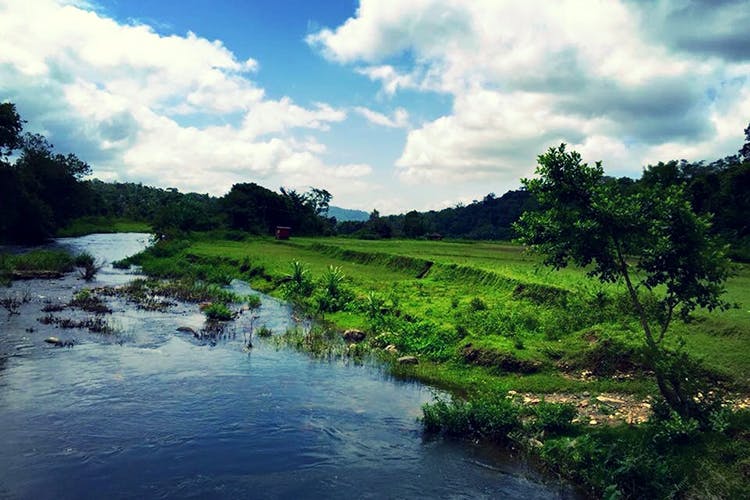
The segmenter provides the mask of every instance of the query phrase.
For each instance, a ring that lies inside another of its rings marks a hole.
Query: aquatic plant
[[[209,321],[228,321],[234,319],[235,315],[225,304],[219,303],[212,303],[203,309],[203,313]]]
[[[113,312],[104,302],[100,297],[93,293],[90,289],[85,288],[78,291],[72,298],[68,305],[72,307],[76,307],[85,311],[98,314],[105,314]]]
[[[265,338],[270,337],[273,335],[273,331],[265,325],[262,325],[257,331],[257,335],[260,337]]]
[[[26,290],[19,293],[6,293],[0,300],[0,307],[3,307],[8,312],[8,316],[21,314],[19,313],[20,306],[31,301],[31,295],[30,291]]]
[[[309,269],[301,262],[294,259],[291,263],[291,271],[287,276],[282,288],[282,292],[285,298],[290,300],[294,300],[308,297],[312,292],[314,288],[314,284],[311,277]]]
[[[261,301],[260,296],[256,295],[246,295],[244,301],[244,302],[249,309],[256,309],[260,307],[261,305]]]
[[[78,269],[80,277],[87,282],[93,280],[95,276],[101,269],[104,265],[104,261],[97,261],[94,256],[87,252],[83,252],[74,257],[74,264]]]
[[[315,300],[318,312],[335,312],[344,308],[353,297],[352,292],[346,288],[344,284],[345,276],[340,267],[330,265],[322,277],[320,281],[321,288],[316,295]]]
[[[423,415],[422,420],[426,433],[439,433],[451,436],[479,437],[495,441],[507,441],[509,433],[521,427],[520,412],[520,407],[508,399],[497,397],[484,397],[470,401],[454,398],[449,400],[439,399],[433,403],[426,404],[422,406]]]

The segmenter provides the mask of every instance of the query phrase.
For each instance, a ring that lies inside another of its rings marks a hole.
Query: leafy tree
[[[311,188],[311,190],[304,195],[305,202],[312,208],[317,216],[327,217],[329,208],[332,197],[331,193],[324,189],[315,188]]]
[[[15,165],[23,185],[30,196],[35,197],[49,207],[52,217],[51,224],[54,229],[64,226],[73,218],[82,215],[86,212],[89,193],[87,186],[80,182],[83,177],[91,173],[91,167],[73,154],[65,155],[53,152],[53,147],[44,136],[37,134],[26,134],[23,140],[21,155]]]
[[[0,103],[0,161],[2,161],[16,149],[20,147],[21,143],[21,133],[23,126],[23,122],[16,110],[15,103]]]
[[[624,192],[616,183],[604,181],[601,163],[591,166],[582,162],[578,152],[568,152],[563,144],[539,156],[535,178],[522,180],[523,185],[538,201],[541,210],[523,213],[515,227],[521,241],[545,255],[545,263],[559,270],[571,263],[589,268],[589,274],[604,282],[624,281],[635,313],[642,327],[647,356],[654,370],[659,389],[666,402],[682,416],[705,419],[704,405],[696,397],[698,389],[686,381],[685,368],[694,368],[686,356],[669,350],[663,342],[673,319],[677,316],[686,320],[695,308],[722,309],[729,306],[721,297],[730,268],[723,249],[709,234],[709,218],[694,213],[680,185],[663,186],[659,183],[631,194]]]
[[[369,218],[364,227],[364,236],[370,238],[383,238],[387,239],[392,237],[392,228],[388,221],[380,216],[378,210],[374,209],[370,214]]]
[[[406,237],[413,238],[419,237],[425,234],[426,230],[423,216],[419,212],[412,210],[404,215],[403,220],[403,232]]]
[[[747,128],[744,129],[745,139],[745,143],[739,151],[739,153],[745,162],[750,162],[750,122]]]

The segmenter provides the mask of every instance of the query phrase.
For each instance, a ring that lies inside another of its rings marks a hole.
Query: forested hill
[[[414,211],[401,215],[388,217],[389,221],[406,237],[416,237],[428,234],[438,234],[443,237],[454,238],[479,239],[509,239],[513,237],[512,225],[524,211],[534,207],[534,202],[528,192],[520,190],[508,191],[498,198],[493,192],[481,199],[466,205],[459,205],[438,211],[430,211],[421,213]]]

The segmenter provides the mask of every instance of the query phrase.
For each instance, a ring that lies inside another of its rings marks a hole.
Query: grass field
[[[613,390],[642,393],[655,390],[650,377],[641,377],[637,369],[638,350],[642,344],[641,333],[634,317],[629,314],[623,286],[601,284],[578,269],[551,270],[518,246],[504,243],[396,240],[367,241],[339,238],[295,238],[286,242],[263,238],[232,241],[203,237],[182,244],[173,255],[144,263],[147,271],[167,276],[184,273],[180,262],[186,260],[203,270],[200,279],[242,277],[264,292],[281,295],[283,278],[289,274],[292,260],[303,262],[313,280],[321,279],[330,265],[339,267],[345,276],[344,285],[354,296],[347,308],[325,314],[325,319],[342,328],[360,328],[374,335],[389,333],[402,352],[420,356],[427,362],[413,369],[417,376],[467,392],[479,388],[467,371],[480,370],[482,380],[492,379],[491,386],[543,392],[566,390]],[[723,312],[698,312],[693,323],[676,323],[671,340],[684,339],[691,354],[702,359],[708,368],[729,381],[733,389],[747,391],[750,383],[750,319],[750,268],[738,265],[738,274],[729,281],[727,298],[741,307]],[[375,299],[382,301],[383,317],[368,316],[366,303]],[[479,352],[479,362],[466,364],[462,351],[468,343]],[[579,375],[586,370],[596,374],[584,381]],[[491,369],[504,361],[507,369]],[[630,371],[616,380],[608,376]],[[389,329],[409,330],[402,335]],[[408,318],[407,324],[395,318]]]
[[[337,238],[294,238],[288,242],[258,237],[235,241],[204,233],[188,240],[163,242],[129,261],[143,266],[145,273],[164,278],[188,278],[223,284],[235,277],[249,281],[258,290],[295,301],[304,310],[340,330],[354,327],[367,333],[366,340],[348,353],[373,352],[389,362],[394,375],[415,378],[450,390],[460,398],[424,407],[424,429],[475,439],[508,440],[530,452],[551,469],[577,481],[593,496],[644,498],[698,497],[735,498],[750,495],[750,416],[747,411],[717,412],[711,430],[699,432],[696,424],[666,413],[643,425],[628,425],[639,408],[657,406],[657,386],[644,364],[642,333],[621,284],[601,284],[579,269],[550,270],[518,246],[504,243],[433,241],[366,241]],[[713,387],[727,389],[731,398],[747,398],[750,382],[750,268],[741,265],[727,284],[727,298],[740,306],[724,312],[698,311],[690,323],[675,323],[669,339],[674,347],[682,340],[691,358],[701,359]],[[397,356],[416,355],[419,364],[398,364]],[[305,344],[297,331],[296,344]]]

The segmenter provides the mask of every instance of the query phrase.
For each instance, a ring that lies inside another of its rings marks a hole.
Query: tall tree
[[[13,150],[19,148],[21,144],[21,133],[23,126],[23,122],[16,110],[15,104],[6,102],[7,103],[0,103],[0,161],[6,161],[7,156],[11,154]]]
[[[750,162],[750,122],[745,130],[744,128],[745,139],[745,143],[739,151],[740,156],[742,157],[745,162]]]
[[[590,166],[582,161],[578,152],[568,152],[563,144],[539,156],[535,178],[522,180],[523,185],[538,201],[541,210],[524,213],[515,227],[521,241],[545,255],[545,263],[557,269],[566,267],[570,262],[589,269],[589,274],[604,282],[624,282],[635,313],[641,325],[646,352],[662,396],[673,409],[684,416],[705,419],[705,413],[694,387],[685,383],[685,358],[678,358],[663,343],[675,316],[685,319],[698,307],[713,309],[729,307],[721,297],[730,267],[723,248],[710,236],[708,217],[695,215],[679,184],[665,187],[658,183],[649,188],[628,195],[614,183],[604,181],[601,163]],[[658,307],[653,310],[645,305],[642,294],[649,294]]]

